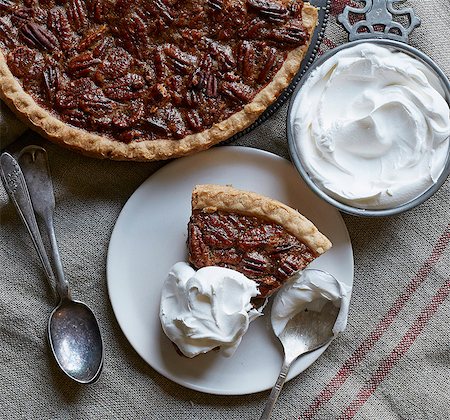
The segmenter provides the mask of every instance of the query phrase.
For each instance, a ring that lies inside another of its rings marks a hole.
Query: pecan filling
[[[124,142],[158,139],[180,139],[190,134],[202,131],[238,112],[266,86],[280,68],[290,51],[307,43],[308,37],[301,20],[302,0],[70,0],[0,0],[0,49],[5,54],[10,70],[36,102],[66,123]]]
[[[188,228],[189,235],[188,242],[190,262],[197,268],[214,265],[230,268],[242,273],[259,284],[260,297],[267,297],[277,289],[291,276],[296,272],[306,267],[316,256],[311,249],[280,226],[257,218],[231,213],[218,212],[210,213],[195,209],[191,217]]]

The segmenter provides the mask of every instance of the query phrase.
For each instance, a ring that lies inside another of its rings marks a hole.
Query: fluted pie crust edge
[[[161,139],[157,140],[147,140],[140,142],[123,143],[67,124],[58,119],[47,110],[38,105],[30,95],[24,91],[18,80],[14,77],[8,67],[4,54],[0,50],[0,97],[18,117],[22,121],[32,129],[51,141],[90,156],[98,158],[107,158],[115,160],[150,161],[167,159],[182,156],[206,149],[229,138],[252,124],[289,84],[299,69],[308,47],[318,20],[318,10],[308,3],[304,3],[302,14],[303,25],[309,35],[308,43],[290,52],[282,66],[270,83],[256,95],[252,102],[245,105],[243,109],[220,123],[216,123],[210,128],[198,133],[189,135],[180,140]]]
[[[253,216],[274,223],[283,227],[287,231],[309,247],[315,254],[320,255],[330,249],[332,245],[328,238],[321,233],[314,224],[296,210],[278,201],[258,194],[253,192],[242,191],[230,186],[214,185],[198,185],[193,189],[192,196],[192,210],[200,210],[211,213],[218,211],[233,212],[248,216]]]

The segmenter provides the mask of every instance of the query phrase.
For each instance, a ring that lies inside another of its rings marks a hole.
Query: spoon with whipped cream
[[[284,351],[284,358],[280,373],[259,420],[269,419],[275,403],[286,380],[291,364],[301,355],[319,348],[329,343],[337,334],[345,329],[347,312],[350,296],[350,289],[330,274],[324,271],[315,269],[307,269],[293,277],[293,281],[280,290],[275,298],[272,308],[271,316],[272,328],[282,344]]]

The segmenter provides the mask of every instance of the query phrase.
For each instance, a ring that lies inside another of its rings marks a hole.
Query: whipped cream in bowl
[[[403,43],[390,40],[355,41],[337,48],[322,56],[306,74],[294,94],[288,113],[288,139],[292,160],[305,181],[318,195],[344,212],[368,216],[386,216],[408,210],[429,198],[442,184],[450,172],[450,83],[441,70],[425,55]]]

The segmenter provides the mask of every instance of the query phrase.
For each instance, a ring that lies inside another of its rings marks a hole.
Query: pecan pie
[[[189,261],[197,268],[214,265],[230,268],[242,273],[259,284],[259,298],[266,298],[276,291],[284,282],[296,272],[303,269],[312,261],[331,247],[330,241],[307,219],[297,211],[275,200],[250,192],[241,191],[228,186],[208,185],[195,186],[192,196],[192,213],[188,227]]]
[[[180,156],[210,147],[249,126],[276,98],[297,72],[317,22],[317,9],[300,0],[0,0],[0,96],[24,121],[47,138],[93,156],[135,160],[154,160]]]

